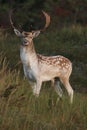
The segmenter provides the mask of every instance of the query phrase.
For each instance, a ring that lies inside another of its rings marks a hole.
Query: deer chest
[[[36,82],[36,78],[35,74],[32,69],[27,67],[28,66],[23,65],[24,73],[25,77],[30,81],[32,82]]]

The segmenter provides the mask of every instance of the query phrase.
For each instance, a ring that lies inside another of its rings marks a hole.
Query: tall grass
[[[7,38],[1,37],[0,40],[0,51],[4,50],[3,51],[0,55],[0,130],[87,130],[87,93],[86,95],[87,89],[86,90],[87,84],[86,80],[87,74],[86,69],[87,71],[86,48],[86,42],[87,38],[86,36],[87,32],[86,29],[80,27],[74,28],[70,27],[72,28],[63,28],[60,32],[56,31],[55,33],[51,31],[43,34],[35,40],[34,40],[37,53],[38,52],[46,55],[50,55],[61,54],[67,57],[72,61],[73,65],[73,72],[71,78],[70,78],[73,89],[74,88],[75,92],[74,97],[74,101],[72,105],[69,104],[69,98],[65,90],[64,92],[63,99],[59,101],[58,102],[58,97],[56,93],[53,88],[50,87],[50,83],[44,83],[41,90],[40,96],[37,98],[33,96],[31,87],[30,86],[28,82],[24,77],[22,73],[21,65],[16,66],[19,62],[19,49],[20,41],[13,36],[5,37]]]

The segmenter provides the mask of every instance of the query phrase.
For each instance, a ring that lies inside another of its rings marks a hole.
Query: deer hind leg
[[[61,77],[60,80],[66,89],[68,93],[68,94],[70,97],[70,103],[74,102],[73,101],[73,90],[69,82],[69,78]]]
[[[52,82],[52,86],[54,86],[55,90],[59,97],[60,98],[62,98],[63,92],[60,85],[60,81],[53,79],[50,81]]]

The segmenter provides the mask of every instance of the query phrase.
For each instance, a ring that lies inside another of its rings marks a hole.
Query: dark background
[[[43,20],[41,12],[41,10],[45,10],[46,11],[50,14],[54,21],[55,25],[52,25],[52,27],[57,26],[60,28],[61,28],[66,24],[68,27],[71,24],[81,24],[82,26],[86,26],[87,22],[87,0],[53,0],[0,0],[0,27],[5,29],[10,27],[9,18],[9,13],[11,9],[15,9],[14,14],[14,19],[15,25],[17,22],[17,25],[25,29],[26,31],[27,29],[29,30],[28,26],[32,24],[34,29],[40,28],[43,24]],[[42,19],[42,22],[37,22],[41,20],[39,19]]]

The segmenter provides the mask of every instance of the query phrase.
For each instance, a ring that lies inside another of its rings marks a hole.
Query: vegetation
[[[69,104],[69,99],[65,89],[61,84],[64,93],[62,100],[58,100],[58,96],[54,90],[50,85],[51,82],[43,83],[40,95],[37,99],[32,93],[32,90],[27,79],[25,79],[23,72],[22,65],[20,61],[19,52],[21,41],[14,35],[12,30],[10,26],[6,27],[3,23],[4,28],[0,27],[0,130],[87,130],[87,50],[87,27],[83,25],[85,25],[87,19],[86,17],[87,15],[85,10],[86,6],[86,0],[80,0],[78,5],[78,0],[75,1],[71,0],[65,0],[67,1],[62,3],[60,0],[48,0],[43,2],[43,6],[40,7],[40,13],[42,8],[43,9],[47,10],[51,16],[51,23],[48,29],[43,33],[38,36],[38,38],[34,39],[34,43],[36,50],[36,52],[45,55],[62,55],[70,59],[72,63],[73,67],[72,76],[71,74],[70,81],[72,86],[75,92],[74,97],[74,101],[72,105]],[[10,8],[14,7],[18,4],[21,10],[19,10],[14,14],[18,19],[14,19],[15,23],[19,23],[25,30],[29,29],[26,21],[28,21],[28,17],[25,16],[25,19],[23,20],[24,15],[19,11],[24,10],[23,13],[25,13],[28,9],[32,11],[28,14],[34,18],[30,18],[29,24],[33,23],[35,29],[36,29],[44,24],[40,25],[35,24],[35,17],[38,24],[38,19],[40,20],[41,17],[36,14],[34,13],[38,8],[35,0],[30,1],[23,1],[18,0],[17,2],[9,0],[8,2],[5,0],[4,1],[0,1],[2,6],[0,9],[0,17],[4,19],[2,12],[7,12]],[[69,15],[73,8],[75,14]],[[80,16],[79,14],[82,9],[83,12]],[[85,19],[83,21],[82,15]],[[38,0],[39,3],[42,0]],[[1,20],[0,22],[1,25]]]

